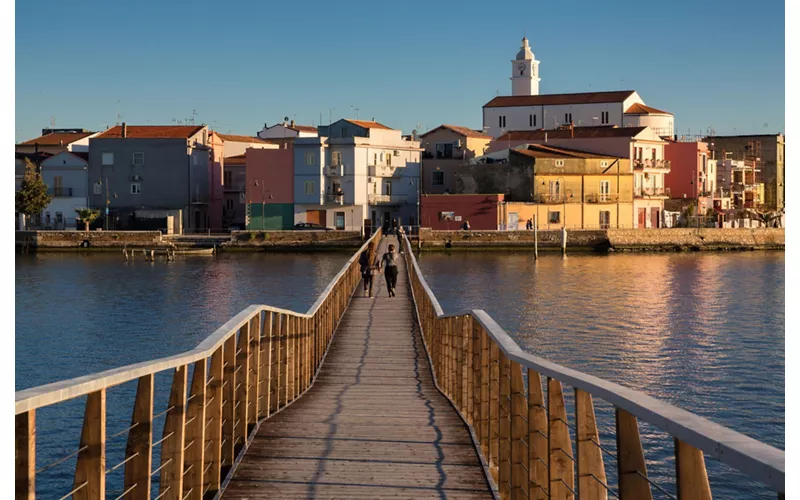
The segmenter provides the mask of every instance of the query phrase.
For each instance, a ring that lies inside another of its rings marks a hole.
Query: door
[[[344,230],[345,228],[345,213],[343,212],[335,212],[335,229],[338,230]]]
[[[600,211],[599,214],[599,221],[600,229],[608,229],[610,226],[610,211]]]
[[[637,227],[640,228],[644,228],[646,227],[646,223],[647,217],[646,208],[638,208],[638,223]]]
[[[651,208],[651,228],[659,228],[660,226],[660,211],[656,208]]]
[[[558,202],[560,198],[561,186],[560,181],[556,180],[557,181],[550,181],[549,186],[549,198],[548,202]]]
[[[508,230],[517,230],[518,228],[518,213],[510,212],[508,215]]]
[[[317,210],[306,210],[306,222],[311,223],[319,224],[324,226],[326,221],[326,215],[325,211]]]
[[[385,211],[383,215],[383,225],[384,229],[388,231],[389,228],[391,228],[391,212],[387,211]]]
[[[609,201],[610,197],[610,181],[600,181],[600,202],[604,202]]]

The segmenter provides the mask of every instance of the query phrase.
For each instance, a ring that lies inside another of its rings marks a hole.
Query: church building
[[[509,131],[549,130],[568,125],[579,127],[593,126],[648,127],[661,137],[674,137],[673,117],[671,113],[647,106],[637,92],[632,90],[559,94],[539,94],[540,71],[539,64],[530,48],[528,38],[523,38],[521,48],[512,62],[512,95],[496,97],[483,106],[483,128],[489,136],[496,138]]]

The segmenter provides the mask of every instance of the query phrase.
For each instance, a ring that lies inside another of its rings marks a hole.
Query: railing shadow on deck
[[[678,499],[712,499],[705,465],[704,454],[740,471],[774,490],[780,499],[784,498],[785,452],[640,392],[551,362],[527,353],[483,310],[473,310],[445,315],[422,275],[409,240],[403,237],[405,259],[417,317],[438,389],[448,398],[470,428],[479,451],[502,498],[605,499],[609,496],[630,499],[653,499],[651,487],[674,498],[648,477],[638,421],[646,422],[669,434],[674,442],[677,495]],[[616,456],[601,445],[593,402],[594,397],[613,405],[616,431]],[[616,465],[617,485],[608,484],[603,457],[604,453],[612,455]],[[563,383],[574,389],[574,423],[568,421]]]
[[[15,499],[34,499],[37,472],[56,466],[77,455],[73,489],[62,495],[76,499],[106,499],[106,475],[124,465],[124,484],[113,485],[118,499],[150,499],[154,484],[159,484],[156,498],[182,500],[218,497],[250,443],[259,424],[301,397],[314,383],[336,329],[360,280],[358,257],[368,248],[374,254],[382,233],[378,230],[348,261],[305,314],[264,305],[251,305],[224,324],[195,348],[184,353],[20,391],[15,393]],[[82,397],[87,396],[79,447],[75,452],[38,468],[36,462],[36,410]],[[106,402],[108,389],[138,380],[131,424],[122,434],[127,433],[124,460],[117,464],[106,465],[106,442],[115,436],[106,437]],[[169,400],[166,411],[154,415],[154,378],[157,373],[173,371]],[[161,439],[153,441],[153,421],[165,417]],[[160,463],[156,465],[153,449],[160,445]],[[188,381],[190,364],[194,375]]]

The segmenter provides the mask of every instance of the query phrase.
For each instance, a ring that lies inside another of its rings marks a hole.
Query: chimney
[[[295,124],[295,121],[293,120],[291,120],[290,125],[290,127],[294,128]]]
[[[122,138],[126,138],[127,136],[127,125],[124,121],[122,124],[122,132],[121,136]]]

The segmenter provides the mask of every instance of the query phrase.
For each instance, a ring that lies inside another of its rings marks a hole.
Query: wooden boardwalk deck
[[[413,312],[404,263],[401,258],[396,297],[389,298],[383,277],[376,277],[373,287],[375,298],[365,298],[359,288],[341,322],[315,385],[299,400],[262,424],[254,440],[223,494],[223,499],[311,498],[493,498],[467,427],[447,400],[436,390]],[[389,241],[397,245],[396,238],[386,237],[381,243],[378,255],[382,255]]]

